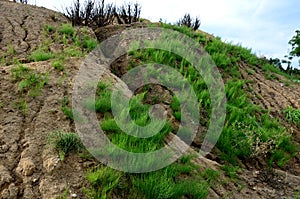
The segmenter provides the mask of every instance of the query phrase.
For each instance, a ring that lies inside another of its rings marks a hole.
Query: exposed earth
[[[68,187],[69,193],[67,198],[85,198],[83,187],[87,185],[84,175],[87,170],[98,163],[94,158],[81,158],[76,154],[71,154],[61,161],[57,152],[48,146],[47,139],[49,133],[59,129],[68,132],[75,132],[74,123],[69,120],[61,110],[62,99],[72,95],[73,81],[84,58],[68,58],[64,74],[54,69],[50,61],[30,62],[27,58],[30,52],[41,43],[43,30],[46,25],[58,26],[68,21],[64,16],[53,11],[42,8],[5,1],[0,1],[0,57],[5,56],[5,63],[0,68],[0,198],[59,198]],[[269,170],[264,160],[254,160],[243,164],[243,168],[238,171],[238,179],[214,186],[210,190],[208,198],[299,198],[300,186],[300,151],[297,156],[283,168]],[[270,115],[279,119],[282,124],[287,127],[296,142],[300,143],[300,130],[299,126],[289,124],[283,120],[282,110],[289,105],[300,110],[300,84],[285,85],[286,78],[277,74],[277,79],[267,80],[262,69],[255,68],[252,74],[247,73],[248,65],[240,64],[239,69],[244,79],[249,80],[244,89],[252,96],[253,103],[261,106],[270,111]],[[48,72],[48,82],[41,90],[40,95],[35,97],[25,96],[26,104],[26,110],[22,109],[24,103],[21,99],[17,84],[11,77],[11,69],[16,66],[9,61],[12,57],[17,58],[29,68],[34,69],[38,72],[44,74]],[[195,159],[195,163],[200,165],[204,168],[212,168],[220,171],[222,163],[209,155],[208,157]],[[108,37],[114,28],[96,31],[96,36]],[[107,78],[121,81],[117,76],[107,71]],[[126,63],[126,59],[114,64],[121,69]],[[122,198],[122,197],[112,193],[112,198]],[[9,48],[13,48],[15,52],[9,55]],[[227,180],[225,175],[221,174],[220,179]],[[179,145],[184,143],[177,141]]]

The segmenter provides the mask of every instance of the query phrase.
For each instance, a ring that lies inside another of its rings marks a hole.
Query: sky
[[[201,21],[200,29],[213,35],[221,37],[223,41],[230,42],[236,44],[240,44],[245,47],[250,48],[259,56],[278,58],[282,59],[292,49],[288,42],[295,34],[295,30],[300,29],[300,0],[208,0],[131,0],[106,0],[105,3],[114,3],[119,6],[125,2],[138,2],[142,7],[141,17],[149,19],[154,22],[159,21],[161,18],[164,22],[175,23],[186,13],[190,13],[194,17],[199,17]],[[34,4],[56,10],[61,10],[65,7],[70,5],[74,0],[50,0],[29,0],[29,3]],[[296,59],[293,65],[298,65]]]

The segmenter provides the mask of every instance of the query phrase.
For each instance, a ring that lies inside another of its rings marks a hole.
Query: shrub
[[[179,26],[185,26],[189,28],[193,28],[191,29],[196,30],[200,27],[201,23],[199,18],[197,16],[195,19],[191,19],[193,18],[189,15],[191,14],[185,14],[183,18],[178,21],[177,24]]]
[[[114,4],[105,4],[105,1],[103,0],[101,2],[97,3],[91,0],[87,0],[83,6],[82,7],[79,0],[75,0],[72,6],[65,8],[64,15],[72,21],[72,26],[79,25],[83,25],[93,27],[102,27],[113,23],[114,15],[116,8],[112,5]]]
[[[141,8],[141,6],[137,3],[133,4],[133,5],[130,3],[123,5],[118,9],[119,12],[117,13],[116,11],[115,15],[119,24],[130,24],[136,22],[138,22],[140,18]]]
[[[97,4],[94,10],[94,13],[92,19],[95,24],[97,27],[101,27],[106,26],[113,23],[114,17],[114,15],[116,11],[115,5],[114,7],[113,4],[105,4],[104,0],[103,0]]]
[[[83,25],[88,26],[94,28],[106,26],[113,23],[116,17],[118,24],[130,24],[134,22],[138,22],[140,17],[141,10],[141,6],[137,3],[133,4],[129,3],[118,8],[112,4],[106,4],[104,0],[99,1],[101,2],[96,3],[92,0],[87,0],[82,7],[80,0],[74,0],[73,5],[64,9],[64,15],[72,21],[72,26],[79,25]]]

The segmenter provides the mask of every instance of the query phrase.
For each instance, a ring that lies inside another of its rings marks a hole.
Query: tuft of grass
[[[111,192],[116,188],[122,176],[121,172],[119,172],[108,167],[100,167],[93,170],[88,171],[85,177],[88,181],[90,183],[90,187],[89,188],[85,188],[84,191],[87,197],[90,198],[94,198],[105,199],[109,197]]]
[[[53,65],[54,69],[61,71],[63,71],[65,67],[64,68],[64,64],[61,60],[57,60],[52,62],[52,67]]]
[[[56,31],[56,30],[53,26],[49,25],[47,25],[45,26],[45,30],[47,33],[51,33]]]
[[[67,199],[69,194],[70,186],[68,185],[65,190],[62,194],[58,199]]]
[[[237,179],[238,175],[237,177],[237,173],[239,169],[239,167],[235,166],[231,166],[226,164],[222,166],[221,169],[224,170],[225,174],[226,175],[232,179]]]
[[[67,47],[64,51],[65,54],[70,57],[82,57],[84,54],[81,48],[79,47],[74,46],[71,46]]]
[[[26,100],[23,98],[21,98],[17,100],[13,103],[13,107],[17,109],[24,115],[28,114],[27,113],[28,108]]]
[[[11,75],[13,80],[18,82],[18,91],[22,94],[29,93],[30,96],[35,97],[39,95],[42,88],[46,83],[47,85],[48,78],[48,74],[43,75],[39,73],[20,64],[20,65],[11,69]]]
[[[58,150],[60,157],[61,160],[63,161],[66,155],[67,155],[73,152],[78,152],[84,149],[84,146],[81,141],[79,137],[76,133],[59,131],[56,131],[49,134],[48,140],[49,144],[53,146],[54,149]]]
[[[132,183],[133,189],[145,198],[199,198],[206,198],[208,194],[208,190],[209,186],[205,180],[195,177],[195,178],[188,175],[184,178],[180,178],[181,175],[186,175],[196,171],[195,168],[191,167],[186,164],[179,164],[175,163],[166,168],[159,171],[148,173],[146,174],[132,175],[130,179]],[[215,173],[213,178],[216,177]],[[186,171],[188,167],[188,173]]]
[[[82,47],[87,49],[89,51],[94,50],[92,49],[96,48],[97,44],[97,40],[94,39],[88,36],[86,36],[83,38]]]
[[[65,23],[67,24],[62,24],[61,28],[60,28],[59,32],[66,35],[71,36],[74,34],[75,30],[72,26],[72,24],[71,24]]]
[[[298,125],[300,122],[300,109],[294,109],[293,107],[289,106],[283,110],[282,113],[284,114],[285,118],[289,123],[294,123],[292,124]]]
[[[102,130],[108,132],[112,132],[116,133],[120,131],[120,129],[117,124],[115,120],[113,119],[105,119],[107,120],[103,120],[101,123],[101,126]]]
[[[62,105],[61,109],[64,114],[65,114],[67,118],[73,121],[74,119],[74,117],[73,112],[71,108],[69,108],[69,96],[65,97],[62,101]]]
[[[137,177],[133,177],[132,180],[133,187],[138,191],[142,193],[144,197],[149,198],[147,199],[154,198],[171,198],[174,194],[174,183],[171,178],[168,177],[166,172],[162,173],[163,172],[155,172],[153,173],[141,175]]]
[[[51,59],[55,57],[53,53],[45,51],[43,48],[40,48],[32,52],[29,58],[31,60],[36,62],[41,61],[45,61]]]
[[[111,110],[111,98],[112,92],[110,84],[105,82],[99,82],[97,86],[95,103],[93,105],[92,100],[89,99],[85,100],[85,107],[90,110],[94,110],[98,113],[103,113],[110,112]]]

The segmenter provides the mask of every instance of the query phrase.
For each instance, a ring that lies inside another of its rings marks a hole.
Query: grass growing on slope
[[[54,131],[56,132],[51,133],[48,138],[48,141],[50,145],[59,152],[60,159],[63,161],[65,157],[66,156],[71,153],[74,152],[78,152],[84,149],[84,147],[79,137],[76,133],[59,131]]]
[[[127,174],[110,169],[106,167],[99,167],[88,172],[86,178],[90,185],[85,191],[87,197],[92,198],[106,198],[110,196],[112,192],[121,194],[123,198],[133,197],[140,198],[180,198],[184,197],[195,198],[204,198],[207,196],[209,187],[216,181],[218,173],[212,170],[200,172],[198,167],[190,161],[195,157],[189,156],[183,156],[180,160],[161,170],[149,173],[141,174]],[[113,143],[124,150],[137,153],[142,153],[154,151],[164,146],[164,137],[173,130],[172,126],[167,122],[160,132],[149,138],[145,138],[141,139],[127,134],[120,129],[110,111],[112,110],[102,110],[98,114],[104,114],[104,118],[100,123],[102,129]],[[144,93],[135,96],[130,100],[129,107],[130,115],[134,123],[133,125],[137,125],[146,127],[149,122],[149,105],[143,103]],[[110,84],[101,81],[98,85],[96,98],[99,96],[109,96],[102,94],[111,92]],[[175,101],[173,108],[179,110],[178,104]],[[88,108],[93,105],[86,104]],[[157,121],[150,121],[155,123]]]
[[[20,64],[17,65],[17,66],[11,69],[11,76],[13,80],[13,81],[17,82],[18,86],[18,90],[22,95],[25,94],[29,94],[29,96],[35,97],[39,95],[40,95],[41,89],[45,86],[43,85],[47,84],[48,74],[42,74],[32,69],[26,67]]]
[[[211,38],[208,42],[201,33],[190,32],[185,28],[172,27],[174,29],[192,36],[195,40],[200,42],[211,56],[216,65],[223,71],[222,74],[227,79],[225,86],[227,101],[227,116],[225,126],[216,146],[222,153],[222,159],[233,164],[238,164],[239,160],[245,160],[250,158],[263,156],[272,164],[277,163],[280,167],[296,154],[297,148],[293,142],[291,137],[283,126],[281,126],[277,120],[270,117],[263,108],[254,105],[244,88],[246,82],[241,80],[241,75],[238,68],[239,63],[245,63],[252,68],[260,67],[265,62],[260,59],[248,49],[243,48],[239,45],[235,45],[222,42],[220,38]],[[209,92],[203,79],[195,69],[188,63],[172,53],[160,50],[148,49],[143,51],[131,52],[134,58],[145,63],[161,63],[175,68],[184,76],[193,87],[199,101],[199,107],[203,108],[208,116],[210,115],[211,105]],[[173,101],[171,107],[176,115],[178,109]],[[174,115],[178,119],[181,117]],[[206,121],[206,125],[210,124]]]
[[[296,109],[290,106],[287,107],[287,108],[282,111],[285,116],[285,119],[290,123],[294,123],[292,124],[298,125],[300,122],[300,109]]]
[[[207,169],[201,172],[196,165],[193,164],[190,157],[184,156],[176,163],[174,163],[163,169],[149,173],[137,174],[128,174],[117,171],[107,167],[100,166],[87,172],[86,177],[90,185],[88,188],[85,188],[85,193],[88,198],[106,198],[110,197],[112,192],[118,194],[124,198],[144,198],[148,199],[157,198],[164,198],[169,199],[178,198],[200,198],[198,199],[206,198],[208,194],[208,190],[211,185],[217,181],[219,173],[211,169]],[[185,162],[181,160],[185,158]]]
[[[84,28],[78,28],[80,27],[75,28],[70,24],[63,24],[57,28],[50,26],[46,26],[44,30],[44,38],[42,43],[35,49],[31,53],[28,58],[31,61],[45,61],[51,59],[57,59],[52,63],[53,67],[61,71],[65,70],[63,66],[64,65],[65,58],[70,57],[81,57],[85,56],[88,52],[92,51],[98,44],[97,40],[88,35],[87,31],[83,31]],[[60,59],[63,57],[64,59]]]
[[[208,38],[200,33],[191,32],[184,27],[171,27],[189,35],[202,44],[222,71],[225,82],[225,89],[227,100],[226,110],[227,116],[223,131],[216,145],[221,152],[221,159],[234,166],[223,166],[224,170],[229,177],[235,178],[240,162],[259,157],[263,157],[270,166],[276,165],[282,167],[295,155],[298,150],[297,146],[293,143],[292,137],[280,123],[269,115],[268,111],[254,104],[246,91],[247,87],[251,83],[241,79],[238,69],[239,63],[246,63],[253,70],[264,62],[249,50],[237,45],[223,43],[219,38]],[[217,181],[218,173],[212,169],[200,172],[198,167],[192,164],[190,158],[183,157],[169,166],[158,171],[142,174],[124,174],[104,167],[99,171],[95,170],[88,174],[95,177],[87,177],[90,187],[86,194],[92,197],[107,198],[112,192],[121,193],[123,198],[166,198],[206,198],[210,186]],[[111,89],[103,83],[99,83],[96,98],[95,105],[87,101],[85,105],[89,109],[96,109],[98,114],[105,118],[99,123],[112,143],[127,151],[141,153],[154,151],[163,147],[165,135],[175,131],[168,122],[154,137],[140,139],[127,134],[117,125],[117,119],[122,119],[122,115],[113,117],[111,113]],[[159,63],[173,67],[185,77],[196,93],[201,113],[199,120],[203,126],[208,127],[212,103],[210,99],[210,94],[203,78],[189,63],[178,56],[164,50],[147,49],[129,53],[134,59],[131,63],[131,67],[135,67],[135,63],[143,64],[152,63]],[[149,121],[149,105],[142,102],[143,94],[139,94],[132,98],[130,102],[129,113],[135,125],[145,126],[154,121]],[[175,96],[169,104],[177,121],[181,119],[181,108]],[[176,86],[182,85],[172,74],[166,74],[163,78],[175,82]],[[147,75],[157,76],[158,71],[154,68]],[[106,173],[105,179],[110,179],[110,181],[101,180]],[[99,183],[95,184],[96,180],[100,179]]]

